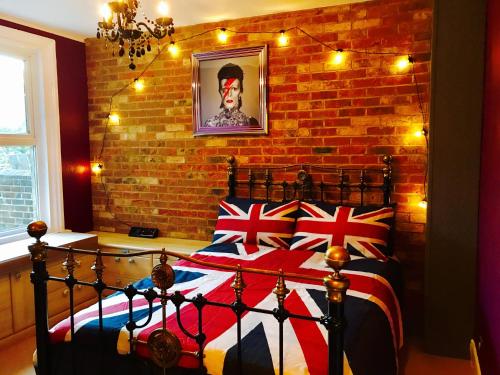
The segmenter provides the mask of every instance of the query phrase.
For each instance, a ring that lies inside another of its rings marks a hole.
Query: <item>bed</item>
[[[402,321],[398,299],[401,287],[400,266],[391,253],[390,229],[395,213],[390,201],[392,157],[383,157],[384,166],[377,168],[339,168],[304,165],[269,168],[237,168],[233,157],[228,158],[228,197],[221,202],[212,244],[189,257],[163,249],[146,253],[160,254],[160,261],[150,276],[124,288],[106,285],[102,257],[109,255],[98,251],[95,255],[96,282],[92,283],[77,281],[73,275],[74,255],[90,251],[51,247],[40,240],[45,228],[40,222],[29,226],[29,233],[38,240],[31,246],[37,331],[37,370],[39,374],[97,374],[101,373],[146,374],[355,374],[398,374],[397,354],[403,342]],[[49,329],[46,314],[46,281],[65,282],[69,288],[70,316]],[[76,284],[94,288],[99,298],[98,303],[75,314],[72,307],[72,289]],[[66,251],[68,275],[64,280],[46,274],[45,259],[50,251]],[[180,259],[171,268],[167,262],[169,255]],[[104,290],[111,290],[115,294],[101,299]]]

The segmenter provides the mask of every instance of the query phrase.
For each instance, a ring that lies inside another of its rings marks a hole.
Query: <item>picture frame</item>
[[[267,45],[260,46],[198,53],[192,54],[192,84],[194,136],[229,134],[268,134],[267,97]]]

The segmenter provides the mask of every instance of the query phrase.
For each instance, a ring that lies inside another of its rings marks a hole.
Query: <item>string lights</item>
[[[141,79],[136,79],[138,78],[134,79],[134,87],[137,92],[140,92],[144,90],[144,81]]]
[[[245,31],[231,30],[224,28],[213,28],[176,41],[171,40],[169,44],[158,49],[158,52],[135,79],[124,86],[111,95],[109,103],[109,115],[106,122],[99,157],[91,165],[92,172],[100,176],[102,185],[106,196],[106,207],[116,220],[123,224],[128,225],[117,218],[111,210],[109,204],[110,199],[108,190],[102,178],[101,173],[104,167],[102,160],[103,151],[109,124],[118,124],[120,120],[118,114],[111,112],[114,98],[122,93],[131,85],[139,92],[144,89],[144,82],[141,78],[151,66],[166,49],[172,57],[177,57],[179,53],[178,44],[179,43],[197,38],[209,33],[216,33],[218,40],[222,43],[228,42],[228,32],[236,34],[266,34],[277,35],[277,44],[284,47],[288,45],[289,41],[288,33],[292,30],[302,33],[333,52],[329,63],[339,66],[345,63],[347,53],[370,55],[383,55],[395,57],[394,66],[401,72],[406,71],[410,66],[414,85],[418,99],[419,109],[422,119],[422,128],[413,134],[417,137],[424,137],[426,146],[425,157],[425,174],[423,187],[424,195],[421,201],[417,205],[426,210],[428,201],[427,196],[427,183],[428,173],[427,169],[428,157],[428,131],[426,127],[426,118],[421,95],[414,67],[415,63],[415,59],[412,54],[378,51],[374,51],[350,49],[345,49],[333,47],[299,27],[294,27],[286,30],[272,31],[263,31],[249,32]],[[159,8],[165,6],[160,3]]]
[[[169,42],[168,51],[172,57],[177,57],[179,53],[179,50],[177,46],[174,41]]]
[[[281,46],[286,46],[288,43],[288,36],[287,38],[285,30],[280,30],[280,35],[278,39],[278,44]]]
[[[220,42],[222,43],[226,43],[228,39],[227,29],[223,28],[220,28],[218,31],[217,37]]]

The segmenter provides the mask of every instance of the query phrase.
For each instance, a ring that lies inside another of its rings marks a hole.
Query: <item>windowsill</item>
[[[11,271],[13,269],[22,266],[30,265],[30,253],[27,247],[35,242],[35,238],[29,238],[27,239],[21,240],[3,244],[0,245],[0,274]],[[42,237],[42,241],[46,242],[51,246],[72,246],[87,249],[97,249],[97,238],[95,234],[89,233],[62,232],[60,233],[49,233]]]

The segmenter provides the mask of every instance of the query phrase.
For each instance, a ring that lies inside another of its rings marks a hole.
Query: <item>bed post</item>
[[[386,165],[383,170],[383,175],[384,181],[383,185],[384,201],[384,206],[388,206],[390,203],[391,188],[392,172],[392,163],[393,159],[392,155],[384,155],[383,158],[383,163]]]
[[[236,180],[235,171],[235,158],[233,155],[229,155],[226,160],[228,164],[227,171],[229,197],[235,197]]]
[[[36,335],[37,375],[49,375],[49,332],[47,302],[47,284],[48,274],[46,268],[47,249],[45,247],[47,244],[39,239],[47,233],[47,225],[42,221],[37,221],[29,224],[26,230],[30,236],[36,239],[36,243],[32,244],[28,248],[31,254],[32,270],[30,277],[34,287],[35,323]]]
[[[344,305],[346,296],[346,292],[349,286],[349,279],[340,274],[340,270],[351,260],[349,254],[345,248],[340,246],[331,246],[327,251],[325,255],[325,262],[335,271],[331,274],[323,279],[327,290],[328,310],[326,325],[328,329],[328,375],[343,375],[344,349],[344,330],[345,326],[344,311]]]

